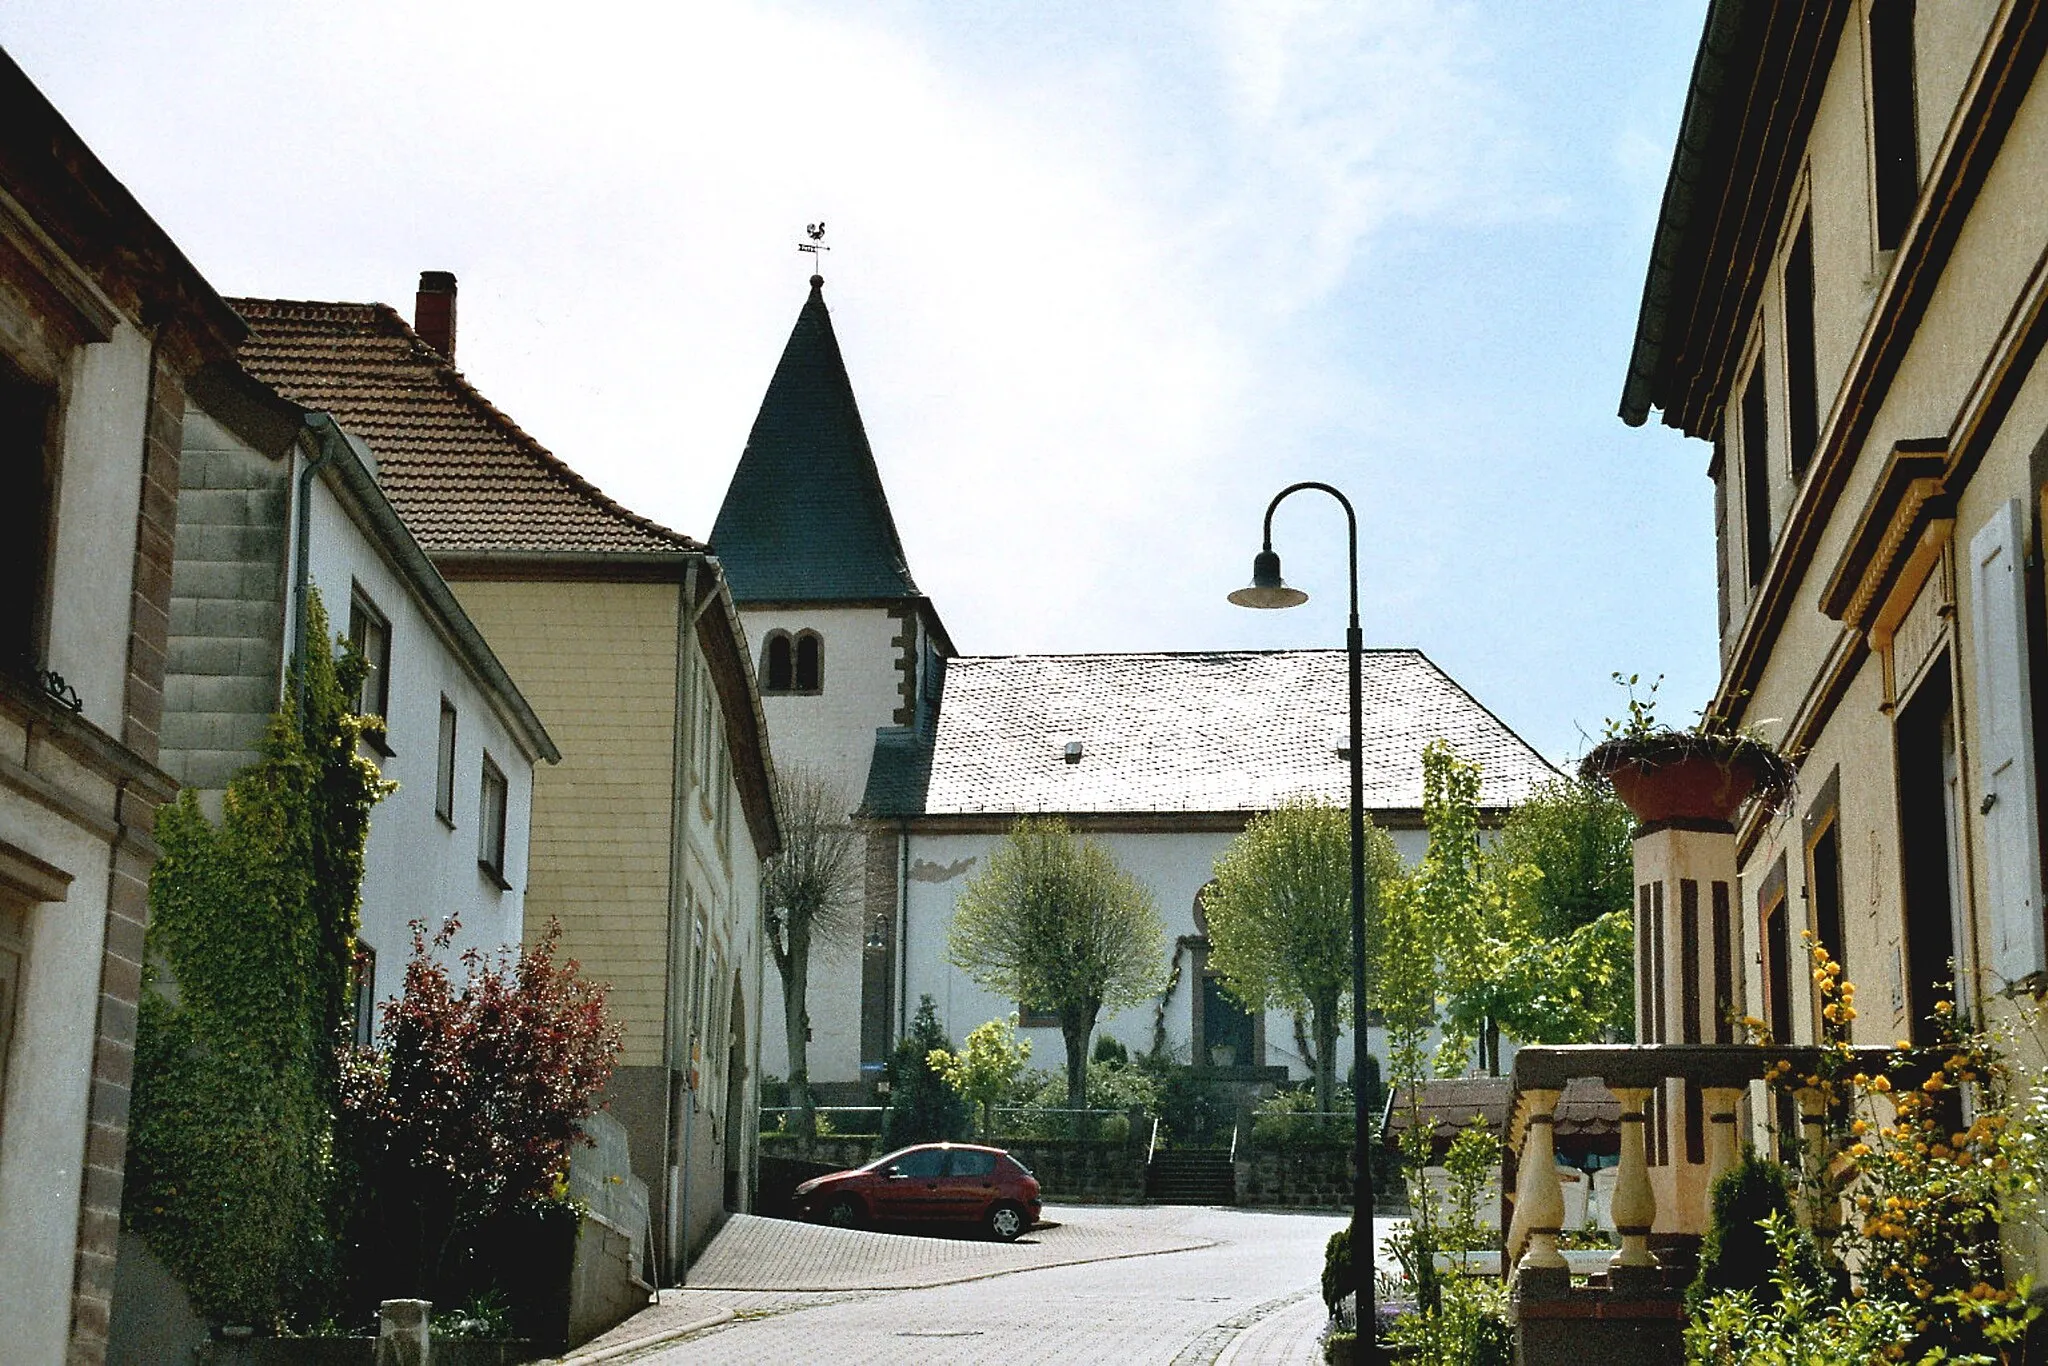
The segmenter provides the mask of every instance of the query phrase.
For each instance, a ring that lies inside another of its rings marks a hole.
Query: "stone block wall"
[[[1238,1200],[1239,1204],[1289,1208],[1345,1208],[1351,1204],[1353,1169],[1348,1146],[1242,1151],[1236,1165]]]
[[[289,470],[286,465],[245,447],[197,413],[189,423],[180,469],[160,757],[161,766],[184,785],[216,792],[255,755],[279,696],[287,616]],[[331,630],[346,629],[348,602],[327,602]]]

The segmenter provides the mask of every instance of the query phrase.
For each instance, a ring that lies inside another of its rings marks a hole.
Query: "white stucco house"
[[[372,666],[357,705],[386,724],[371,756],[396,789],[373,809],[365,857],[359,944],[370,965],[358,992],[358,1033],[368,1036],[375,1004],[401,987],[414,919],[433,932],[452,916],[460,926],[443,957],[521,944],[534,766],[561,758],[545,727],[379,487],[372,448],[326,414],[289,402],[238,370],[208,376],[188,407],[182,450],[162,759],[166,770],[214,807],[232,775],[252,760],[270,714],[292,702],[290,662],[302,649],[337,648],[335,636],[351,640]],[[330,640],[311,641],[303,605],[316,591],[328,617]]]
[[[1184,654],[958,656],[934,606],[911,576],[818,279],[814,277],[714,526],[712,542],[742,613],[777,760],[829,774],[868,825],[861,932],[816,946],[809,982],[810,1080],[825,1101],[863,1105],[923,994],[931,995],[952,1038],[1021,1006],[993,998],[945,961],[945,943],[956,897],[1019,816],[1058,815],[1102,843],[1155,893],[1180,972],[1166,998],[1103,1020],[1099,1028],[1139,1052],[1156,1044],[1191,1065],[1254,1072],[1265,1081],[1308,1075],[1290,1015],[1249,1017],[1210,975],[1196,899],[1220,854],[1251,817],[1300,792],[1346,801],[1348,705],[1342,651],[1232,651]],[[1423,854],[1421,750],[1441,737],[1484,766],[1483,817],[1493,823],[1555,769],[1418,651],[1381,649],[1367,654],[1365,741],[1368,810],[1410,862]],[[1063,1056],[1057,1028],[1024,1019],[1040,1061]],[[779,981],[769,974],[766,1018],[781,1020]],[[771,1040],[769,1067],[787,1057]]]

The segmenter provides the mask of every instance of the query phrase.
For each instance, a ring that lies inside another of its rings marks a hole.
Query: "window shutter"
[[[2040,854],[2033,768],[2033,738],[2028,686],[2025,581],[2021,561],[2024,545],[2021,503],[2011,499],[1976,533],[1971,543],[1977,701],[1977,745],[1994,973],[2010,984],[2045,967]]]

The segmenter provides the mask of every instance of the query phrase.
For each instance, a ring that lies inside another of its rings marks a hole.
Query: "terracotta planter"
[[[1761,746],[1737,741],[1718,745],[1714,741],[1690,736],[1607,741],[1590,752],[1581,768],[1587,776],[1605,777],[1641,825],[1673,820],[1729,822],[1747,799],[1761,793],[1774,801],[1788,774],[1781,758]]]

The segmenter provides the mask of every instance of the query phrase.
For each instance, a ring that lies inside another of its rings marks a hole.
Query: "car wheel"
[[[989,1235],[999,1241],[1010,1242],[1019,1237],[1028,1228],[1028,1220],[1023,1210],[1014,1203],[1004,1202],[994,1205],[984,1218],[984,1226]]]
[[[845,1228],[858,1228],[863,1222],[861,1207],[855,1200],[849,1197],[840,1197],[833,1200],[825,1209],[824,1220],[829,1225]]]

